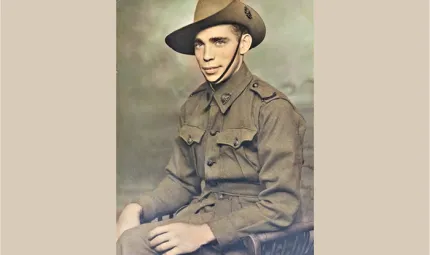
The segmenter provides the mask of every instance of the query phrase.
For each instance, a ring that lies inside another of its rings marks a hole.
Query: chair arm
[[[250,235],[244,239],[244,241],[249,250],[249,254],[261,255],[262,253],[263,245],[273,242],[279,241],[299,235],[305,233],[305,238],[309,239],[309,232],[314,230],[314,222],[301,222],[299,223],[295,223],[291,225],[284,230],[273,232],[269,232],[254,234]],[[310,240],[305,240],[307,246]]]

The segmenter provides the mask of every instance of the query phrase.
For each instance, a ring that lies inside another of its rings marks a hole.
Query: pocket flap
[[[193,144],[194,142],[196,143],[200,143],[203,136],[205,132],[205,130],[192,126],[185,125],[181,127],[179,136],[189,145]]]
[[[240,147],[243,142],[248,141],[252,141],[257,132],[256,130],[244,129],[226,129],[228,130],[224,130],[217,135],[217,143],[220,144],[224,144],[236,148]]]

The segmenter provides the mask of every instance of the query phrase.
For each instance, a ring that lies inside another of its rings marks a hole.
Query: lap
[[[211,203],[207,203],[207,206],[192,205],[177,214],[174,218],[170,219],[142,224],[134,228],[125,231],[118,241],[120,246],[134,247],[132,254],[150,254],[144,252],[149,250],[148,247],[149,242],[148,239],[148,235],[150,231],[157,227],[174,223],[201,224],[209,222],[225,215],[233,210],[231,201],[226,200],[224,201],[220,201],[215,205],[211,205]],[[242,242],[231,245],[227,250],[220,252],[219,248],[215,245],[210,244],[202,247],[196,252],[191,254],[195,255],[200,254],[210,255],[223,254],[232,255],[247,254],[244,246]]]
[[[207,213],[198,214],[190,215],[185,215],[181,217],[177,217],[170,219],[142,224],[136,227],[130,229],[124,232],[119,239],[118,243],[123,246],[132,246],[139,250],[139,246],[143,249],[147,248],[149,242],[148,239],[148,235],[150,231],[159,226],[175,223],[199,224],[203,224],[209,221],[214,217],[214,213],[211,212]]]
[[[204,212],[204,213],[185,215],[176,218],[168,219],[161,221],[142,224],[134,228],[128,230],[123,233],[118,242],[121,245],[132,246],[134,251],[138,254],[146,254],[143,252],[141,253],[138,251],[148,249],[148,235],[150,231],[157,227],[174,223],[201,224],[207,223],[215,217],[214,212]],[[221,252],[219,248],[215,245],[206,245],[201,247],[200,249],[190,255],[220,255],[218,254],[236,255],[247,254],[242,243],[238,243],[232,246],[226,251]]]

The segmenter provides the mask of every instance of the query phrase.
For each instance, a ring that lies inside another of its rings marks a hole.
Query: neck
[[[243,56],[241,55],[239,55],[239,62],[236,69],[234,70],[233,74],[237,72],[239,70],[243,63]]]

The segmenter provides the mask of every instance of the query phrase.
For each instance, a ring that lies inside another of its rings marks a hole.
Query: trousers
[[[159,253],[150,247],[148,237],[149,232],[156,227],[168,224],[180,222],[191,224],[203,224],[215,219],[217,215],[217,211],[223,210],[221,206],[216,209],[216,206],[209,206],[204,208],[197,213],[192,212],[180,213],[172,219],[167,219],[162,221],[146,223],[125,231],[117,241],[117,255],[158,255]],[[231,245],[227,248],[222,250],[215,244],[208,244],[201,247],[197,251],[188,254],[195,255],[219,255],[223,254],[228,255],[244,255],[248,253],[244,243],[239,241]],[[227,201],[230,206],[233,201]]]

